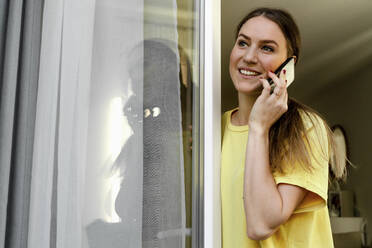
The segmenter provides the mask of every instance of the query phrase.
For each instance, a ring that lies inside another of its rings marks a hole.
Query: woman
[[[333,143],[328,126],[314,111],[287,96],[285,71],[278,77],[272,72],[289,57],[293,56],[298,61],[300,49],[300,37],[298,28],[293,19],[287,12],[278,9],[260,8],[249,13],[238,25],[235,44],[230,55],[230,75],[238,93],[239,107],[224,114],[223,119],[222,164],[221,175],[222,217],[223,248],[264,247],[297,247],[301,248],[312,247],[333,247],[328,211],[326,206],[327,196],[329,157]],[[338,163],[332,166],[334,176],[341,178],[344,173],[344,168],[339,168]],[[272,93],[267,78],[273,79],[275,87]]]

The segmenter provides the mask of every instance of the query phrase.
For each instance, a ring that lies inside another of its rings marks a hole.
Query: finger
[[[288,98],[288,93],[286,89],[280,96],[280,101],[281,101],[285,104],[287,104]]]
[[[281,93],[276,87],[276,90],[274,90],[273,94],[276,99],[277,102],[281,104],[287,104],[288,98],[288,94],[287,90],[284,85],[284,89]]]
[[[285,87],[287,88],[288,81],[287,80],[286,70],[283,70],[283,76],[282,77],[284,81]]]
[[[284,87],[283,100],[287,107],[288,99],[287,83],[286,70],[283,70],[283,74],[282,72],[283,75],[281,76],[281,80],[283,80]]]
[[[272,95],[277,98],[278,98],[278,99],[283,97],[284,96],[284,92],[285,88],[283,89],[284,88],[280,86],[276,86],[273,91]]]
[[[262,83],[263,88],[262,95],[266,96],[270,96],[271,87],[267,80],[265,79],[260,79],[260,80]]]
[[[282,79],[284,84],[284,98],[286,104],[288,102],[288,98],[287,83],[288,83],[286,74],[286,70],[283,70],[283,75]]]
[[[279,77],[280,79],[284,79],[285,81],[286,77],[286,69],[283,69],[280,74]]]
[[[288,94],[286,90],[280,97],[279,96],[278,102],[282,107],[282,111],[285,112],[287,111],[288,107]]]
[[[286,80],[282,78],[278,78],[274,73],[270,72],[268,74],[273,81],[275,85],[274,92],[273,90],[274,95],[278,97],[278,96],[282,95],[285,89],[286,89],[285,81]]]
[[[280,79],[283,83],[285,88],[287,88],[287,83],[288,83],[287,79],[286,70],[283,70],[281,74],[280,75]]]
[[[286,90],[284,96],[285,111],[285,113],[288,109],[288,93]]]
[[[269,70],[268,75],[272,80],[271,91],[272,95],[276,96],[276,97],[280,96],[281,93],[280,88],[280,80],[276,74],[270,71]]]
[[[284,87],[283,92],[280,93],[280,97],[286,104],[288,99],[287,83],[285,79],[284,81]]]
[[[272,79],[273,83],[277,86],[278,85],[280,85],[280,80],[278,76],[274,73],[270,71],[268,71],[268,76]]]

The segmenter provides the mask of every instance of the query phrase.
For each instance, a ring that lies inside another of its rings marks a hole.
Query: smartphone
[[[295,75],[294,71],[295,65],[295,57],[289,57],[276,69],[274,73],[280,78],[282,73],[283,73],[283,70],[286,70],[286,74],[285,74],[287,82],[287,87],[294,81]],[[271,86],[271,93],[272,93],[275,87],[275,84],[271,78],[268,78],[268,81]]]

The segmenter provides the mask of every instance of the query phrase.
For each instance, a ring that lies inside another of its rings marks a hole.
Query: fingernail
[[[284,68],[283,73],[286,74],[286,70]]]
[[[287,83],[287,80],[284,81]]]

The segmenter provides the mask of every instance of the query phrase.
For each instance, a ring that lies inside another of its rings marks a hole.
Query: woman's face
[[[262,87],[262,83],[258,80],[261,78],[268,78],[267,71],[274,71],[287,59],[287,43],[284,35],[277,24],[263,16],[258,16],[250,19],[243,25],[239,32],[239,34],[231,53],[229,71],[230,69],[230,75],[236,89],[241,93],[252,95],[260,94]]]

